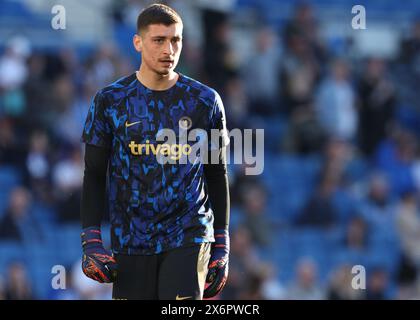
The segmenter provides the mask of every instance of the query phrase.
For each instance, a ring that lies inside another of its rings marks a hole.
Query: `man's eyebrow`
[[[175,39],[181,39],[181,36],[175,35],[177,36],[168,36],[158,35],[156,36],[152,36],[152,39],[164,39],[168,38]]]

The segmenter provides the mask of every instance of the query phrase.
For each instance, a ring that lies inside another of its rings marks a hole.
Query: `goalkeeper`
[[[202,299],[216,296],[224,288],[228,274],[229,242],[229,194],[226,167],[226,145],[230,142],[227,135],[223,104],[217,92],[195,80],[174,71],[182,49],[182,20],[174,10],[165,5],[155,4],[143,10],[137,19],[137,31],[132,40],[136,50],[141,53],[142,60],[139,70],[98,91],[92,102],[86,119],[82,140],[85,144],[85,167],[81,205],[82,241],[83,252],[82,267],[85,275],[99,282],[113,282],[113,299]],[[205,165],[203,161],[160,163],[156,150],[164,150],[164,145],[157,140],[158,132],[164,128],[179,132],[183,130],[202,129],[209,133],[215,128],[222,133],[216,141],[198,139],[198,143],[205,143],[218,160]],[[110,214],[112,252],[104,248],[101,236],[101,221],[107,200]]]

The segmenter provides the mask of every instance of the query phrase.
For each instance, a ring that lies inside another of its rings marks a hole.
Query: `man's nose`
[[[174,47],[171,41],[168,41],[165,45],[164,49],[164,53],[168,55],[173,55],[174,51]]]

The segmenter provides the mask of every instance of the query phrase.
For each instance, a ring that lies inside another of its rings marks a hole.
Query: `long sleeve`
[[[110,149],[86,144],[85,153],[85,165],[80,214],[82,226],[84,228],[92,226],[100,226],[105,208],[106,194],[106,179],[109,156],[110,156]]]
[[[226,147],[224,147],[219,150],[219,163],[215,164],[208,164],[204,165],[204,170],[208,191],[209,198],[214,214],[214,229],[221,229],[228,230],[230,217],[230,199],[226,163]]]

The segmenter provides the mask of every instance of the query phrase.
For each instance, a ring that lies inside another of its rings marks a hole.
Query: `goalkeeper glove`
[[[81,235],[83,251],[82,268],[83,271],[86,276],[101,283],[109,283],[115,281],[117,272],[117,264],[110,251],[103,247],[100,228],[95,226],[83,229]]]
[[[229,234],[228,230],[215,230],[215,241],[212,245],[211,251],[211,255],[208,267],[208,272],[206,280],[208,284],[207,288],[204,291],[203,298],[211,298],[215,296],[222,291],[226,283],[228,275],[228,267],[229,257],[230,243]]]

